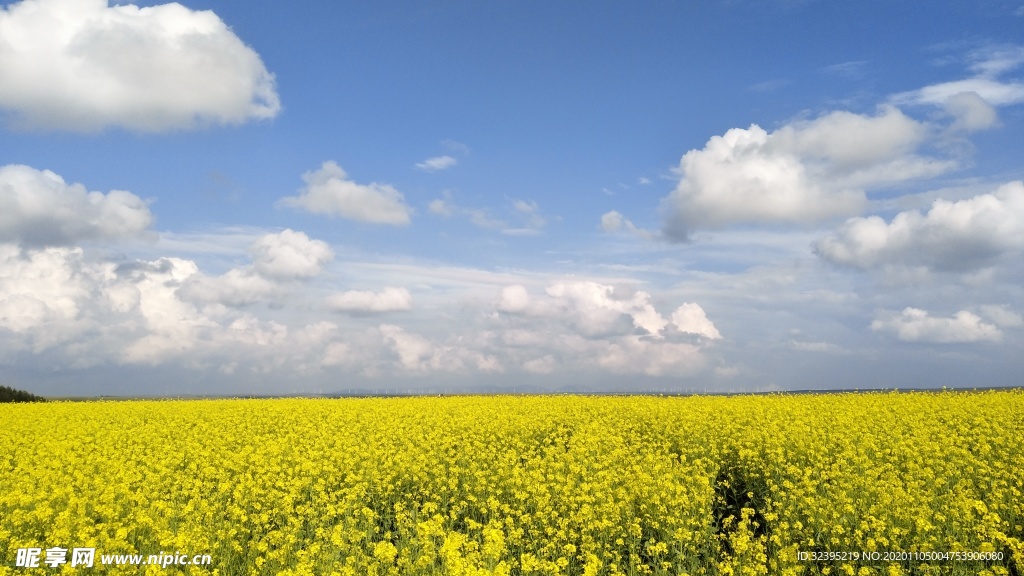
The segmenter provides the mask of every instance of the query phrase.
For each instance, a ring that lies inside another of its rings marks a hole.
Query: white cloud
[[[506,226],[506,222],[492,217],[486,210],[480,209],[468,209],[461,210],[469,219],[472,224],[480,228],[490,229],[503,228]]]
[[[355,313],[378,313],[410,310],[412,306],[412,298],[408,290],[404,288],[387,287],[379,292],[353,290],[334,294],[327,298],[327,305],[332,311]]]
[[[120,355],[120,361],[130,364],[158,364],[192,350],[200,343],[204,330],[216,327],[216,322],[202,313],[193,305],[178,298],[176,292],[181,283],[198,273],[198,268],[194,262],[176,258],[163,258],[157,261],[144,263],[131,274],[130,281],[140,293],[136,314],[141,317],[143,330],[136,330],[136,337],[130,337]]]
[[[684,375],[691,375],[703,368],[705,362],[699,347],[687,343],[655,342],[632,335],[608,343],[606,348],[597,357],[597,361],[600,366],[615,373],[641,373],[650,376],[660,376],[669,374]]]
[[[995,305],[983,305],[978,307],[982,315],[990,320],[998,326],[1007,327],[1024,327],[1024,317],[1005,306]]]
[[[219,276],[213,277],[197,272],[181,282],[177,295],[183,300],[198,304],[216,303],[231,307],[239,307],[280,298],[289,291],[288,281],[309,279],[319,274],[325,264],[333,258],[333,253],[325,242],[310,239],[305,233],[287,229],[281,232],[261,235],[250,245],[249,252],[253,260],[252,265],[232,269]]]
[[[533,297],[525,286],[516,284],[503,287],[497,306],[499,313],[495,318],[502,327],[498,332],[501,354],[530,374],[546,374],[560,371],[687,376],[699,372],[705,365],[703,350],[710,340],[720,338],[717,330],[697,304],[684,304],[674,317],[681,325],[677,327],[663,317],[654,306],[648,293],[591,281],[564,281],[550,284],[543,294]],[[696,341],[680,333],[699,334],[705,338]]]
[[[402,367],[408,370],[420,371],[425,370],[429,367],[429,362],[434,354],[434,348],[428,340],[416,334],[409,333],[400,327],[388,324],[380,324],[379,329],[385,341],[397,355]]]
[[[0,327],[23,337],[30,342],[31,348],[38,352],[56,344],[73,338],[85,330],[77,321],[84,301],[92,297],[99,297],[87,270],[83,270],[82,250],[77,248],[50,248],[22,254],[20,247],[10,244],[0,244]],[[114,295],[115,299],[129,300],[132,295]]]
[[[522,214],[529,215],[536,214],[539,209],[539,207],[535,201],[527,201],[519,199],[513,202],[513,206],[516,211]]]
[[[267,71],[258,54],[243,43],[213,11],[194,11],[175,3],[140,8],[134,5],[109,5],[107,0],[24,0],[0,9],[0,85],[0,107],[12,111],[17,123],[34,128],[94,131],[111,126],[146,132],[186,129],[209,124],[239,124],[248,120],[274,117],[281,110],[272,75]]]
[[[910,267],[919,266],[940,270],[970,270],[985,266],[1004,254],[1024,250],[1024,182],[1017,181],[1003,185],[993,192],[958,201],[935,200],[926,215],[915,210],[898,213],[888,224],[878,216],[850,219],[831,235],[816,242],[813,249],[819,256],[838,264],[866,269],[890,265]]]
[[[502,289],[501,299],[498,308],[502,311],[514,313],[526,312],[530,306],[530,298],[526,287],[519,285],[512,285]]]
[[[602,215],[600,226],[604,232],[612,234],[624,231],[645,238],[654,238],[656,234],[648,230],[635,226],[632,221],[625,217],[620,213],[613,210]]]
[[[48,354],[48,370],[54,365],[69,368],[123,364],[189,367],[202,371],[234,372],[241,366],[254,371],[303,371],[315,357],[317,365],[337,326],[320,321],[305,326],[294,319],[291,326],[272,321],[262,321],[249,314],[223,306],[254,301],[275,287],[249,270],[233,270],[218,278],[205,277],[195,262],[177,257],[117,263],[90,260],[81,248],[52,247],[28,250],[11,244],[0,244],[0,341],[4,350],[24,350],[36,354]]]
[[[972,78],[963,80],[954,81],[928,86],[910,93],[900,94],[893,97],[893,101],[898,104],[928,104],[940,106],[945,106],[950,98],[960,94],[973,93],[984,99],[987,103],[997,106],[1002,106],[1024,102],[1024,84],[1017,82],[1011,82],[1007,83],[987,78]]]
[[[311,239],[303,232],[296,232],[290,229],[286,229],[280,233],[264,235],[254,243],[251,250],[255,270],[261,275],[269,278],[280,279],[307,278],[315,276],[321,272],[324,265],[333,258],[333,252],[325,242]]]
[[[985,129],[995,124],[995,111],[991,106],[1003,106],[1024,103],[1024,83],[1016,80],[1004,80],[1000,77],[1024,64],[1024,46],[1002,45],[975,50],[967,56],[973,77],[930,85],[916,90],[895,94],[889,100],[898,105],[929,105],[943,107],[956,118],[960,127],[970,130]],[[972,95],[976,99],[965,109],[965,95]]]
[[[226,306],[239,307],[261,302],[280,294],[282,290],[277,284],[259,275],[254,274],[252,270],[235,268],[218,277],[210,277],[198,272],[181,283],[177,296],[187,301],[199,304],[218,303]]]
[[[538,233],[547,223],[545,218],[540,215],[540,209],[538,204],[534,201],[529,201],[518,199],[513,201],[513,208],[514,212],[522,222],[521,228],[506,229],[501,232],[507,235],[530,235]]]
[[[387,324],[381,324],[378,329],[386,346],[399,361],[398,366],[402,371],[416,373],[437,372],[464,373],[473,368],[481,372],[503,372],[503,366],[496,356],[484,354],[461,345],[443,344],[439,345],[420,335],[406,331],[403,327]]]
[[[219,275],[209,275],[197,262],[182,258],[154,258],[116,263],[91,260],[78,248],[29,249],[4,243],[0,248],[0,360],[45,353],[39,362],[62,367],[89,365],[108,371],[125,364],[153,367],[162,374],[191,374],[185,379],[212,378],[221,383],[259,379],[274,383],[287,375],[309,375],[314,389],[343,375],[386,382],[435,374],[494,375],[509,371],[537,375],[540,384],[563,373],[605,377],[615,374],[686,377],[703,371],[706,340],[685,336],[657,311],[649,294],[625,286],[575,280],[556,282],[522,275],[460,271],[459,280],[427,292],[435,295],[405,317],[410,326],[387,324],[368,326],[364,314],[411,308],[410,291],[400,288],[342,292],[326,299],[326,304],[354,316],[339,326],[321,321],[316,307],[308,305],[326,285],[294,281],[295,275],[263,276],[254,263],[233,268]],[[388,278],[390,267],[366,271],[357,265],[349,268],[361,281]],[[236,244],[226,255],[233,259],[245,254],[245,246],[274,235],[263,234]],[[436,284],[436,279],[408,277],[403,268],[394,270],[394,278]],[[487,299],[502,293],[503,304]],[[535,288],[532,296],[526,286],[546,286],[550,289]],[[240,307],[267,302],[272,306]]]
[[[965,93],[976,93],[991,105],[996,106],[1008,106],[1024,102],[1024,85],[1019,82],[1011,82],[1007,83],[985,78],[971,78],[966,80],[960,80],[927,86],[907,95],[898,95],[893,99],[899,104],[928,104],[938,106],[945,106],[950,97]]]
[[[429,172],[441,171],[453,167],[459,162],[455,157],[447,155],[434,157],[415,164],[418,169]]]
[[[450,194],[448,194],[443,198],[433,199],[429,204],[428,207],[429,212],[433,214],[445,217],[453,216],[455,208],[451,201]]]
[[[24,250],[12,245],[0,245],[0,335],[6,329],[18,335],[36,353],[59,346],[72,365],[91,365],[109,363],[133,363],[154,364],[192,349],[198,342],[202,329],[216,325],[189,303],[179,300],[175,293],[180,284],[199,272],[194,262],[173,258],[119,265],[88,261],[80,248],[52,248]]]
[[[985,77],[997,76],[1015,69],[1024,65],[1024,45],[1003,44],[989,46],[972,51],[968,56],[971,62],[970,69],[980,76]]]
[[[32,246],[55,245],[69,245],[92,239],[111,239],[142,234],[152,222],[152,216],[145,202],[130,192],[115,190],[106,194],[88,191],[82,184],[67,184],[59,175],[47,170],[39,170],[23,165],[0,166],[0,242],[15,242]]]
[[[168,230],[160,231],[158,241],[159,248],[166,252],[182,255],[190,255],[202,257],[210,256],[229,257],[234,258],[251,254],[252,244],[268,232],[263,228],[244,226],[208,226],[189,230],[181,233]]]
[[[811,223],[859,212],[866,204],[865,189],[914,179],[931,177],[955,167],[955,162],[917,155],[916,151],[927,138],[928,127],[902,114],[897,108],[885,107],[874,117],[839,111],[808,121],[797,121],[770,134],[755,124],[746,130],[737,128],[710,139],[704,149],[687,151],[680,163],[681,179],[676,189],[662,202],[666,214],[665,233],[671,238],[685,240],[695,228],[721,227],[736,223]]]
[[[565,318],[582,334],[589,337],[603,337],[616,334],[627,334],[639,330],[655,339],[663,339],[663,332],[670,323],[655,309],[649,293],[590,281],[556,282],[545,289],[546,298],[533,299],[525,286],[516,284],[503,288],[498,306],[498,311],[530,317]],[[671,323],[681,332],[701,335],[709,339],[718,339],[722,337],[697,303],[685,303],[678,308],[672,316]]]
[[[944,105],[947,112],[955,119],[953,128],[968,131],[982,130],[995,126],[998,122],[997,112],[989,103],[975,92],[962,92],[949,97]]]
[[[926,126],[908,117],[894,107],[885,107],[875,116],[866,116],[844,111],[836,111],[810,121],[802,121],[787,125],[772,134],[769,149],[796,154],[806,162],[821,161],[834,172],[878,169],[879,165],[894,157],[901,157],[910,153],[923,142],[927,134]]]
[[[260,236],[249,247],[249,253],[253,259],[252,265],[232,269],[217,277],[211,277],[199,272],[182,281],[176,293],[178,297],[186,301],[201,304],[215,303],[236,307],[279,298],[290,292],[289,281],[306,280],[319,274],[334,255],[327,243],[311,239],[303,233],[289,230]]]
[[[557,366],[557,362],[553,355],[548,354],[542,357],[529,360],[523,363],[523,369],[528,372],[536,374],[548,374],[553,373]]]
[[[546,293],[557,301],[562,308],[571,314],[582,333],[589,335],[607,334],[615,330],[615,326],[622,316],[628,316],[635,328],[640,329],[657,338],[668,323],[656,310],[650,300],[650,294],[639,290],[629,295],[623,295],[612,286],[599,284],[594,282],[563,282],[554,284],[546,289]]]
[[[404,196],[390,185],[374,183],[363,185],[350,180],[344,170],[333,161],[325,161],[320,169],[305,173],[302,178],[307,184],[297,197],[285,197],[280,201],[283,205],[303,209],[311,213],[335,216],[366,222],[404,226],[410,222],[412,210],[404,201]]]
[[[358,357],[353,353],[352,346],[346,343],[340,342],[335,342],[326,347],[322,361],[322,365],[327,367],[334,366],[349,366],[358,362]]]
[[[887,332],[895,334],[899,340],[909,342],[942,343],[969,343],[985,341],[1000,341],[1003,333],[994,325],[985,323],[976,315],[963,309],[950,318],[931,318],[925,310],[909,307],[898,314],[889,313],[871,322],[871,330],[879,332]]]
[[[602,215],[600,225],[603,231],[610,233],[618,232],[624,228],[629,229],[633,226],[631,222],[618,212],[613,210]]]
[[[703,336],[709,339],[721,339],[721,335],[715,326],[707,317],[705,312],[702,307],[695,303],[684,303],[675,310],[671,317],[671,322],[682,332],[696,334]]]
[[[540,234],[542,229],[546,226],[547,220],[541,215],[539,205],[534,201],[529,201],[518,199],[513,200],[510,212],[513,220],[518,220],[519,226],[510,226],[508,221],[495,217],[488,209],[462,207],[456,204],[450,191],[446,190],[441,197],[433,200],[427,205],[430,213],[444,217],[450,217],[456,215],[467,218],[471,224],[479,228],[498,230],[503,234],[509,236],[535,236]]]

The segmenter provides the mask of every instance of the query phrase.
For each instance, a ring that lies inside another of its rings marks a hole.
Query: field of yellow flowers
[[[666,398],[645,397],[517,396],[424,398],[149,401],[0,405],[0,573],[387,575],[894,574],[1022,574],[1024,556],[1024,392],[1008,391]],[[97,554],[210,554],[210,566],[118,566],[22,568],[15,565],[18,549],[94,547]]]

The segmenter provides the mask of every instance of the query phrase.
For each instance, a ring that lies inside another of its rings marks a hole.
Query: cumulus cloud
[[[532,295],[525,286],[517,284],[504,287],[497,305],[498,318],[504,326],[497,334],[503,356],[517,361],[522,370],[535,374],[548,374],[563,370],[656,376],[688,376],[702,371],[706,363],[704,349],[721,335],[700,306],[694,303],[682,304],[668,321],[656,309],[649,294],[626,287],[609,285],[591,281],[569,281],[550,284],[542,294]]]
[[[603,231],[610,233],[618,232],[624,228],[629,229],[634,227],[633,224],[620,213],[613,210],[602,215],[600,225]]]
[[[197,347],[205,330],[216,327],[216,322],[202,313],[192,304],[178,298],[176,292],[181,283],[199,272],[197,265],[192,261],[176,258],[163,258],[133,269],[126,279],[139,293],[138,305],[134,315],[141,318],[142,330],[138,330],[129,338],[120,354],[120,361],[129,364],[147,364],[154,365],[179,356]]]
[[[531,301],[528,291],[525,286],[519,285],[512,285],[503,288],[500,301],[498,307],[500,311],[515,313],[526,312],[530,307]]]
[[[899,340],[909,342],[940,343],[968,343],[988,341],[993,343],[1002,339],[1002,332],[995,325],[986,323],[974,313],[964,310],[957,312],[952,318],[943,318],[931,317],[925,310],[909,307],[898,314],[889,313],[871,322],[871,330],[878,332],[894,333]]]
[[[459,162],[455,157],[447,155],[434,157],[415,164],[416,168],[428,172],[432,172],[441,171],[453,167]]]
[[[353,290],[334,294],[328,297],[327,302],[328,307],[334,311],[361,314],[379,313],[410,310],[412,306],[412,297],[406,288],[387,287],[379,292]]]
[[[77,336],[89,328],[78,323],[83,303],[93,297],[100,299],[93,276],[103,276],[102,271],[94,272],[85,268],[81,249],[58,247],[34,251],[24,254],[18,246],[11,244],[0,244],[0,327],[21,336],[36,353]],[[118,300],[130,300],[132,295],[115,295]]]
[[[293,274],[266,276],[258,272],[255,261],[218,275],[207,274],[195,261],[171,257],[115,262],[91,260],[83,249],[64,247],[27,248],[12,244],[0,244],[0,348],[5,354],[46,354],[47,361],[62,366],[142,365],[244,377],[247,373],[269,375],[345,373],[367,378],[416,377],[431,374],[496,374],[509,369],[525,374],[587,373],[688,376],[703,371],[705,348],[717,331],[697,304],[685,304],[670,322],[657,311],[649,294],[626,287],[583,281],[557,282],[532,295],[524,285],[505,286],[500,303],[475,310],[468,300],[459,301],[455,327],[438,326],[424,331],[393,324],[365,325],[365,318],[352,318],[342,327],[317,319],[316,310],[298,306],[288,297],[304,278]],[[384,288],[379,290],[339,292],[325,301],[330,308],[356,316],[412,308],[408,289]],[[278,303],[269,310],[243,307],[269,301]],[[317,321],[304,325],[302,317],[312,317]]]
[[[113,264],[89,262],[80,248],[58,247],[24,250],[12,245],[0,245],[0,327],[21,335],[36,353],[60,345],[81,350],[75,363],[152,363],[190,349],[196,344],[199,328],[213,323],[200,315],[194,306],[177,299],[174,293],[180,282],[197,273],[198,269],[193,262],[171,258],[119,267]]]
[[[328,345],[325,349],[323,358],[321,362],[323,366],[327,367],[334,366],[349,366],[358,362],[358,357],[354,352],[351,345],[341,342],[335,342]]]
[[[274,282],[254,273],[249,269],[236,268],[216,277],[207,276],[201,273],[194,274],[182,283],[176,295],[187,301],[197,303],[219,303],[226,306],[239,307],[265,301],[282,293],[281,288]]]
[[[679,331],[686,333],[696,334],[712,340],[721,339],[721,335],[715,326],[707,317],[705,312],[702,307],[695,303],[684,303],[675,310],[671,316],[671,322],[676,326]]]
[[[565,317],[581,334],[591,337],[601,337],[614,334],[629,334],[636,331],[657,339],[662,339],[664,330],[671,324],[680,332],[700,335],[710,339],[720,339],[721,335],[697,303],[684,303],[673,313],[671,321],[665,319],[654,306],[649,293],[588,281],[554,283],[546,288],[544,297],[532,298],[524,285],[511,285],[503,288],[498,305],[499,311],[511,314],[536,317]]]
[[[944,104],[946,110],[955,120],[953,128],[969,131],[983,130],[995,126],[998,122],[997,110],[974,91],[969,92],[962,92],[949,97]]]
[[[651,238],[655,236],[652,232],[635,226],[634,223],[617,211],[612,210],[602,215],[600,224],[600,228],[605,232],[611,234],[622,232],[626,232],[637,235],[644,238]]]
[[[68,184],[58,175],[48,170],[39,170],[23,165],[0,166],[0,242],[15,242],[30,246],[61,245],[72,245],[83,241],[97,239],[110,239],[141,234],[151,223],[153,218],[146,203],[130,192],[115,190],[105,194],[88,190],[81,184]]]
[[[860,212],[866,202],[865,189],[933,176],[954,168],[956,162],[918,155],[916,151],[926,140],[929,127],[908,117],[894,107],[884,107],[873,117],[839,110],[813,120],[793,122],[770,134],[755,124],[746,130],[737,128],[710,139],[703,149],[689,151],[682,157],[679,168],[681,179],[675,190],[662,202],[666,218],[664,231],[669,238],[685,241],[696,228],[721,227],[737,223],[811,223]]]
[[[925,215],[915,210],[898,213],[889,223],[877,216],[850,219],[831,235],[816,242],[813,249],[819,256],[837,264],[865,269],[886,266],[923,266],[934,270],[959,271],[975,269],[988,265],[1002,255],[1024,249],[1024,182],[1017,181],[1003,185],[993,192],[954,202],[937,199]]]
[[[650,376],[660,376],[670,374],[690,375],[703,368],[705,361],[699,347],[688,343],[654,342],[635,336],[627,336],[607,344],[607,348],[598,357],[598,365],[615,373],[627,374],[632,373],[641,373]]]
[[[557,366],[557,360],[551,355],[549,354],[542,357],[529,360],[523,363],[523,369],[528,372],[536,374],[549,374],[553,372]]]
[[[412,210],[405,202],[402,194],[390,185],[374,183],[363,185],[350,180],[344,170],[337,163],[326,160],[318,170],[305,173],[302,178],[307,183],[298,196],[282,198],[281,204],[317,214],[342,217],[348,219],[372,223],[404,226],[410,222]]]
[[[430,342],[421,336],[407,332],[401,327],[388,324],[380,324],[379,329],[385,342],[390,345],[403,367],[408,370],[425,370],[429,367],[429,363],[434,354],[434,348]]]
[[[397,357],[399,366],[404,372],[421,373],[433,371],[456,373],[464,373],[471,369],[483,372],[502,372],[504,367],[495,355],[485,354],[462,345],[436,344],[421,335],[410,332],[401,327],[388,324],[381,324],[378,329],[383,341],[393,356]]]
[[[250,246],[252,265],[232,269],[221,275],[212,277],[198,272],[182,282],[177,294],[184,300],[195,303],[218,303],[226,306],[239,307],[278,298],[286,293],[289,281],[309,279],[319,274],[325,264],[333,258],[333,253],[325,242],[311,239],[304,233],[287,229],[281,232],[263,235]]]
[[[217,278],[206,278],[194,261],[178,258],[161,258],[118,263],[90,260],[81,248],[55,247],[28,249],[11,244],[0,244],[0,342],[5,350],[23,350],[36,354],[46,353],[61,366],[76,368],[103,365],[165,365],[171,362],[203,370],[216,368],[228,374],[241,365],[253,370],[299,370],[327,347],[337,326],[326,322],[288,326],[272,321],[261,321],[252,315],[221,305],[225,302],[252,301],[252,294],[268,290],[261,277],[234,271]],[[191,297],[183,296],[192,289]]]
[[[315,276],[321,272],[325,264],[333,259],[333,252],[325,242],[311,239],[304,233],[286,229],[279,233],[265,235],[256,241],[251,248],[254,268],[260,275],[270,278],[280,279],[307,278]]]
[[[0,79],[0,108],[11,111],[17,123],[27,127],[91,132],[112,126],[150,133],[213,124],[239,124],[248,120],[274,117],[281,110],[273,76],[253,49],[245,45],[213,11],[194,11],[175,3],[140,8],[129,4],[110,5],[108,0],[23,0],[0,10]]]
[[[668,323],[656,310],[650,300],[650,294],[639,290],[629,295],[622,294],[612,286],[591,282],[564,282],[551,285],[546,289],[546,293],[557,301],[559,306],[570,313],[583,333],[593,335],[610,333],[623,315],[629,317],[634,327],[656,337],[660,337],[660,333]]]

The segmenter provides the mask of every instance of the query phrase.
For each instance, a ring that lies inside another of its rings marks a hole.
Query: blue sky
[[[757,2],[445,3],[227,2],[121,5],[94,0],[27,0],[4,4],[0,22],[0,381],[46,394],[291,393],[357,388],[673,389],[726,391],[853,387],[1010,385],[1020,383],[1022,335],[1024,60],[1024,6],[1018,2]]]

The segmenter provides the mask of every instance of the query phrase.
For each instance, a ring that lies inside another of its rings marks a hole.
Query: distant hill
[[[5,386],[0,386],[0,403],[21,402],[44,402],[45,398],[20,390]]]

